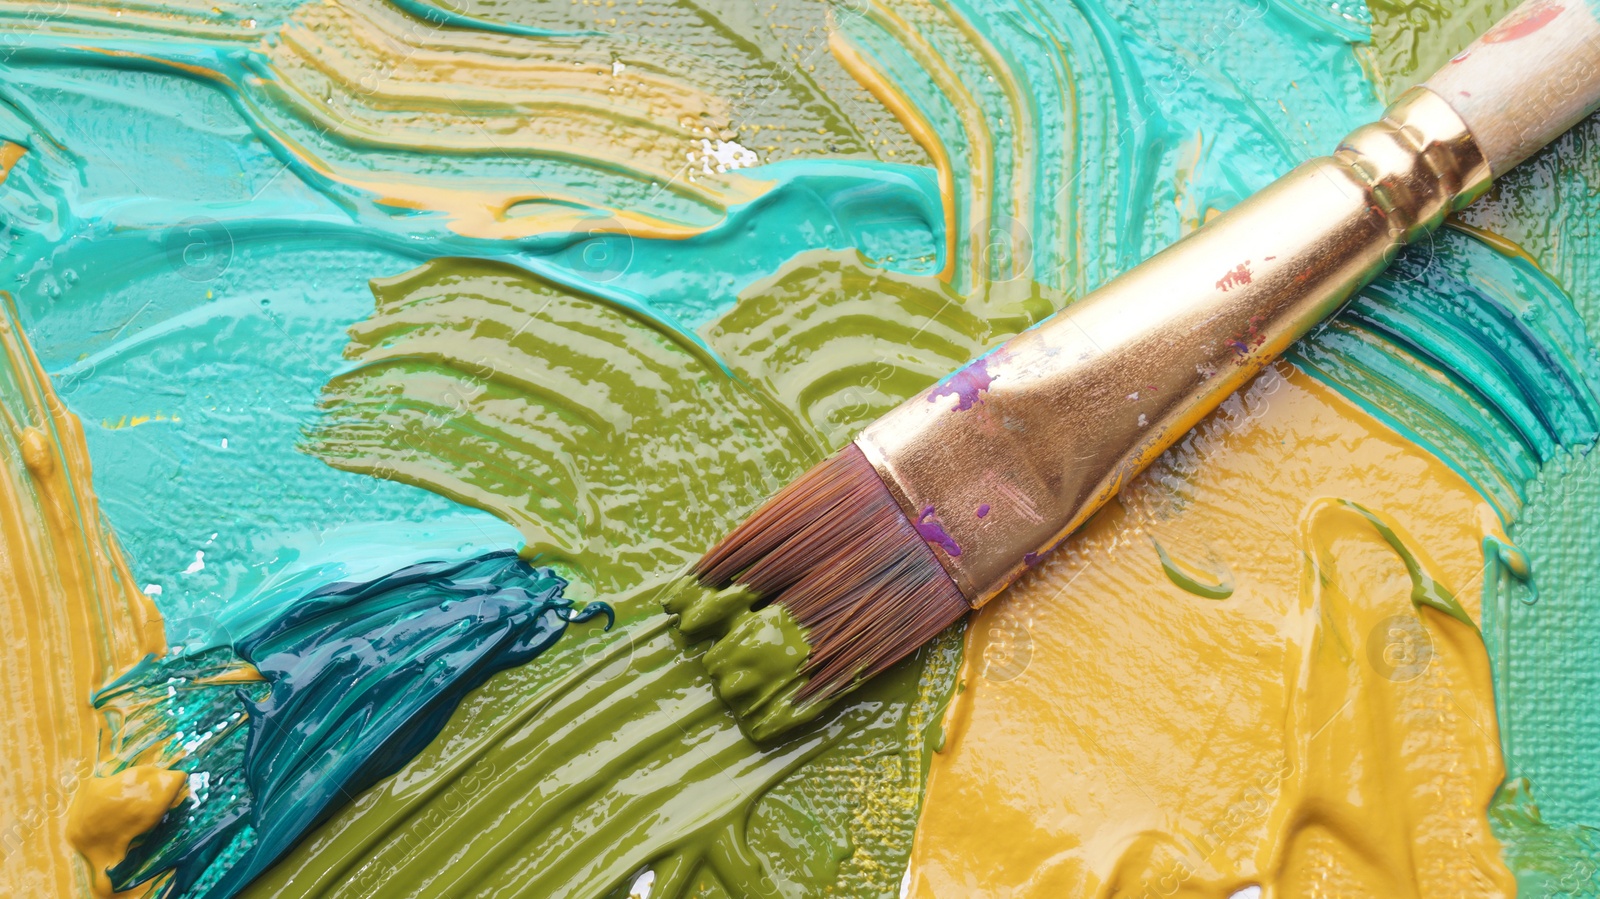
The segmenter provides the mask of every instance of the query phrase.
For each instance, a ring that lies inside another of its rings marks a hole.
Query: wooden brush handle
[[[1467,124],[1496,178],[1572,127],[1600,104],[1600,27],[1595,0],[1527,0],[1427,80],[1425,85],[1445,100]]]

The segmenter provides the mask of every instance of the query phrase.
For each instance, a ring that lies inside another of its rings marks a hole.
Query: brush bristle
[[[781,491],[703,557],[693,571],[703,586],[721,590],[737,582],[760,596],[763,602],[781,603],[806,630],[811,652],[803,671],[809,680],[795,698],[827,700],[908,656],[966,613],[970,607],[931,549],[908,520],[870,462],[852,442]]]

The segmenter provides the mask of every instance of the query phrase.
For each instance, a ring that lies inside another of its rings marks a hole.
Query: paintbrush
[[[804,721],[999,594],[1216,406],[1384,269],[1402,246],[1424,236],[1485,191],[1491,181],[1564,132],[1600,104],[1600,24],[1587,0],[1529,0],[1421,85],[1406,92],[1375,122],[1355,130],[1328,156],[1309,161],[1171,246],[1047,320],[986,353],[872,424],[850,444],[771,498],[694,565],[688,585],[665,600],[686,636],[715,640],[702,659],[749,736],[765,739]]]

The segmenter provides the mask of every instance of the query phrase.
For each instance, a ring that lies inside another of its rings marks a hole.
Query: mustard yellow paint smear
[[[4,182],[9,175],[11,169],[25,154],[26,150],[23,146],[9,141],[0,141],[0,183]]]
[[[0,727],[0,897],[65,897],[85,894],[91,885],[88,869],[68,842],[68,811],[73,795],[92,773],[98,751],[98,723],[89,703],[91,693],[123,668],[163,646],[162,629],[155,609],[135,586],[113,537],[104,527],[91,487],[89,461],[79,421],[59,402],[20,330],[8,295],[0,294],[0,345],[5,359],[0,371],[0,607]]]
[[[946,718],[947,740],[933,764],[911,864],[911,896],[1227,897],[1255,885],[1264,897],[1452,897],[1513,895],[1515,887],[1486,824],[1485,809],[1503,775],[1486,650],[1476,629],[1483,536],[1499,534],[1498,521],[1479,495],[1448,467],[1284,363],[1237,396],[1034,573],[977,617],[969,633],[963,687]],[[1227,565],[1236,589],[1221,600],[1188,593],[1166,575],[1151,541]]]
[[[182,419],[175,416],[170,417],[162,413],[156,413],[152,415],[124,415],[115,421],[103,420],[101,426],[108,430],[118,430],[135,427],[155,422],[178,422]]]
[[[182,798],[187,778],[183,772],[149,765],[136,765],[109,775],[88,778],[78,788],[68,816],[68,838],[87,860],[93,874],[95,895],[111,895],[113,891],[106,870],[123,860],[133,839],[156,825],[167,811]]]

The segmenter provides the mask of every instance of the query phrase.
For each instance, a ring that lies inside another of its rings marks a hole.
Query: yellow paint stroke
[[[9,295],[0,294],[0,345],[6,357],[0,368],[0,441],[6,445],[0,469],[0,632],[6,636],[0,648],[0,719],[5,729],[0,755],[0,897],[65,897],[85,894],[91,887],[89,872],[68,841],[68,807],[73,794],[92,771],[98,753],[98,721],[89,704],[90,694],[122,669],[164,646],[158,612],[135,586],[114,538],[104,525],[91,487],[90,464],[79,421],[60,403],[19,328]]]
[[[68,816],[68,838],[88,861],[95,878],[94,892],[98,896],[112,895],[111,879],[104,871],[123,860],[133,839],[156,825],[167,811],[183,798],[187,777],[182,771],[139,764],[109,775],[89,778],[79,787]]]
[[[26,152],[26,148],[19,144],[7,141],[0,141],[0,183],[4,183],[14,165],[21,159]]]
[[[1197,198],[1191,191],[1191,179],[1199,168],[1204,157],[1205,140],[1203,132],[1196,128],[1193,140],[1186,143],[1192,148],[1192,153],[1185,153],[1183,161],[1175,168],[1173,178],[1173,203],[1179,216],[1181,229],[1184,235],[1198,229],[1203,221]],[[1207,221],[1213,210],[1208,206],[1204,213]]]
[[[1225,898],[1251,885],[1266,899],[1307,896],[1388,899],[1514,895],[1514,885],[1486,823],[1485,809],[1503,774],[1487,655],[1478,631],[1453,613],[1477,620],[1484,536],[1500,537],[1498,520],[1474,488],[1438,460],[1286,363],[1278,365],[1227,404],[1029,577],[975,618],[968,635],[963,689],[947,716],[946,748],[934,759],[912,859],[911,896]],[[1194,596],[1169,581],[1149,547],[1150,536],[1193,535],[1229,567],[1237,587],[1226,600]]]
[[[597,197],[543,182],[533,191],[525,179],[387,174],[321,157],[271,120],[278,106],[347,144],[393,151],[558,159],[631,173],[654,190],[689,199],[714,212],[752,201],[767,191],[771,182],[731,172],[705,176],[685,155],[701,150],[700,140],[734,138],[731,96],[739,87],[737,67],[698,65],[682,75],[619,38],[614,43],[552,39],[547,42],[425,26],[382,3],[351,0],[338,4],[308,4],[297,9],[266,48],[272,75],[249,82],[254,92],[244,91],[223,73],[202,66],[125,51],[85,45],[77,49],[107,56],[140,60],[210,83],[244,99],[269,141],[312,172],[372,196],[383,206],[444,213],[455,233],[474,238],[513,240],[555,231],[627,234],[639,238],[684,239],[705,230],[617,208],[596,222]],[[627,90],[616,92],[615,79],[603,75],[615,58],[626,62]],[[257,93],[275,102],[265,106],[250,102]]]
[[[733,175],[698,176],[687,154],[700,150],[700,139],[732,138],[733,106],[724,94],[732,90],[727,73],[694,66],[684,74],[617,39],[530,41],[524,38],[425,27],[390,6],[365,0],[309,5],[297,9],[268,51],[277,79],[261,86],[285,105],[302,112],[312,124],[357,145],[393,151],[545,158],[630,172],[661,190],[715,208],[750,201],[763,192],[763,183]],[[453,230],[472,238],[515,239],[553,230],[578,230],[593,218],[581,196],[551,193],[551,184],[530,192],[526,182],[373,175],[320,158],[296,145],[296,154],[326,175],[374,194],[386,205],[442,211],[451,216]],[[701,231],[618,210],[614,229],[641,237],[684,238]],[[614,58],[625,62],[623,83],[609,74]],[[510,215],[520,205],[528,214]]]
[[[718,222],[729,207],[751,202],[769,191],[772,181],[740,171],[706,171],[704,141],[762,139],[760,162],[808,156],[869,156],[875,153],[854,120],[891,124],[889,113],[869,103],[842,119],[826,85],[849,82],[795,57],[789,40],[748,35],[715,14],[684,16],[672,3],[644,3],[618,34],[530,37],[439,26],[375,0],[302,4],[264,40],[251,11],[220,0],[220,18],[237,18],[242,30],[172,12],[161,30],[205,40],[253,40],[268,65],[235,83],[225,72],[130,51],[81,44],[81,51],[132,60],[214,85],[233,97],[262,140],[308,182],[328,181],[394,210],[436,213],[457,235],[511,241],[552,232],[619,233],[641,238],[684,239]],[[93,1],[69,0],[67,19],[119,27],[147,22],[139,10],[118,21]],[[426,155],[433,161],[424,173],[410,166],[374,168],[367,151]],[[534,174],[485,174],[477,163],[483,156],[528,161]],[[673,200],[671,212],[636,212],[641,198]],[[916,148],[911,140],[896,134],[902,153]],[[554,165],[572,166],[576,173],[563,175]],[[297,139],[310,131],[326,139]]]
[[[152,415],[125,415],[114,422],[108,420],[102,421],[102,427],[108,430],[117,430],[131,428],[154,422],[166,422],[173,423],[180,422],[181,418],[174,416],[169,417],[161,413],[156,413]]]
[[[167,67],[201,80],[208,81],[237,92],[234,82],[220,72],[198,65],[132,51],[91,45],[74,45],[73,49],[83,52],[97,54],[115,58],[135,59],[162,67]]]
[[[831,16],[829,46],[840,66],[893,115],[927,154],[937,169],[945,219],[946,263],[939,276],[946,281],[986,291],[1014,276],[996,275],[987,253],[994,233],[978,233],[992,218],[1007,216],[1028,234],[1038,200],[1029,186],[1034,176],[1036,148],[1031,141],[1010,138],[1035,131],[1034,111],[994,45],[970,20],[924,0],[881,0],[858,12],[898,42],[905,53],[919,65],[921,73],[952,105],[960,132],[955,150],[968,183],[964,189],[956,181],[951,152],[924,115],[871,59],[857,50]],[[1005,225],[1012,251],[1031,252],[1031,235],[1020,241]],[[959,45],[957,52],[940,51],[929,33]],[[1009,189],[1001,196],[1002,177],[998,160],[1003,156],[1007,166]],[[975,95],[979,91],[995,91],[995,102],[985,107]],[[968,260],[959,255],[962,234],[969,236]]]
[[[974,210],[991,208],[995,175],[994,150],[983,106],[976,101],[969,87],[925,35],[929,19],[948,19],[944,11],[916,0],[909,0],[906,4],[918,18],[919,25],[913,25],[889,4],[875,4],[863,14],[893,36],[905,51],[922,69],[936,89],[951,103],[967,143],[965,164],[969,185],[966,191],[954,191],[960,202],[948,208],[952,221],[947,224],[947,235],[959,235],[964,229],[975,225]],[[867,70],[858,57],[858,68],[851,71],[870,92],[872,88],[856,74]],[[896,113],[904,126],[910,129],[909,117]],[[887,108],[894,109],[882,96],[874,94]],[[949,196],[952,191],[946,191],[941,183],[941,194]],[[927,145],[921,144],[932,156],[934,151]],[[975,273],[981,283],[983,273]]]
[[[967,16],[953,18],[954,28],[982,63],[1002,92],[1009,112],[1006,119],[998,123],[999,129],[989,122],[984,123],[983,133],[991,148],[988,155],[990,166],[996,165],[994,144],[999,144],[1010,151],[1009,171],[1011,176],[1010,209],[1004,212],[1020,224],[1033,222],[1033,185],[1036,150],[1036,141],[1027,136],[1039,134],[1030,104],[1024,101],[1012,71],[992,44]],[[990,271],[977,272],[980,282],[986,283],[993,275]],[[990,260],[980,257],[979,264],[988,265]],[[977,240],[985,240],[987,235],[976,235]],[[997,171],[990,179],[998,180]],[[1003,138],[997,142],[996,133]]]
[[[966,166],[969,187],[961,196],[967,208],[957,205],[957,232],[974,225],[974,210],[988,209],[993,198],[994,164],[992,147],[982,105],[976,101],[968,87],[951,67],[945,57],[934,48],[918,27],[912,25],[898,13],[885,7],[880,12],[884,25],[900,42],[903,48],[926,73],[938,92],[947,98],[955,110],[968,144]],[[921,11],[927,15],[938,15],[939,11],[924,7]]]
[[[1543,272],[1543,267],[1519,244],[1497,233],[1468,224],[1457,218],[1453,217],[1446,220],[1446,226],[1471,236],[1484,243],[1504,255],[1522,260]]]
[[[85,779],[74,794],[68,816],[68,839],[94,871],[93,893],[100,899],[142,899],[149,894],[160,895],[166,881],[162,877],[123,893],[115,893],[106,871],[123,860],[132,841],[159,823],[166,812],[180,804],[189,794],[185,762],[192,760],[195,743],[159,723],[170,721],[172,699],[162,692],[121,689],[122,684],[115,684],[97,698],[98,710],[110,727],[103,728],[94,776]],[[182,689],[258,683],[266,680],[254,666],[241,659],[232,659],[205,673],[190,672]],[[221,741],[250,726],[250,715],[241,713],[205,732],[205,739]]]

